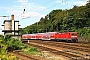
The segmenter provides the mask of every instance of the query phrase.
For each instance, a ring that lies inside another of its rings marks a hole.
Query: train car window
[[[76,33],[75,35],[77,35]]]

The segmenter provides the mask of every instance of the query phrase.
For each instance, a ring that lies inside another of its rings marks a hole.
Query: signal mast
[[[23,11],[23,14],[25,14],[26,8],[26,6]]]

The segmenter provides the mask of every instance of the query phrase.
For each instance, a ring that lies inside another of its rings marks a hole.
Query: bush
[[[6,35],[4,38],[0,37],[3,39],[2,43],[7,46],[7,50],[9,51],[14,50],[20,50],[24,48],[25,48],[29,47],[23,43],[21,43],[23,42],[17,39],[11,38],[11,36],[10,35]]]
[[[6,54],[2,55],[0,53],[0,60],[17,60],[16,56]]]
[[[33,52],[38,52],[38,49],[35,47],[30,47],[29,51],[31,52],[35,51]]]
[[[7,47],[7,46],[3,44],[0,44],[0,60],[17,60],[16,57],[17,56],[14,56],[7,54],[7,49],[6,51]]]
[[[3,60],[15,60],[16,59],[15,56],[8,55],[7,52],[7,51],[20,50],[24,51],[25,53],[34,54],[38,53],[38,49],[34,47],[28,47],[26,44],[22,43],[23,42],[17,39],[11,38],[11,36],[9,35],[4,36],[6,37],[0,36],[1,40],[2,39],[0,43],[0,59]]]
[[[4,36],[0,35],[0,40],[3,40],[4,38]]]
[[[29,47],[27,48],[26,48],[22,50],[24,52],[22,53],[29,54],[36,54],[40,51],[35,47]]]
[[[6,50],[7,46],[3,45],[5,44],[0,44],[0,54],[6,54]]]
[[[79,37],[83,37],[89,41],[90,41],[90,28],[82,28],[84,29],[79,29],[77,30]]]
[[[27,47],[28,46],[22,43],[22,42],[16,39],[12,38],[10,38],[12,39],[6,42],[8,46],[8,50],[11,50],[9,49],[14,50],[20,50]]]

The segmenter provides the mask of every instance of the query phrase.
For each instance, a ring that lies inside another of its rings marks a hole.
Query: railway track
[[[38,56],[34,56],[29,54],[23,54],[19,52],[21,51],[16,51],[12,52],[9,52],[9,54],[14,55],[18,58],[22,60],[46,60],[46,59]]]
[[[71,45],[75,46],[80,47],[90,48],[90,43],[89,42],[87,43],[82,42],[74,43],[61,42],[53,41],[44,41],[47,42],[54,43],[66,45]],[[32,40],[35,41],[42,41],[40,40]],[[27,43],[27,40],[24,40],[24,43],[26,41]]]
[[[61,42],[56,42],[57,44],[61,43],[60,44],[70,45],[73,44],[71,45],[81,47],[90,48],[90,43],[85,43],[81,42],[75,43],[67,43],[63,42],[65,43]]]
[[[48,44],[48,43],[52,45],[52,44],[59,45],[57,46],[62,45],[65,47],[70,46],[71,47],[75,47],[79,50],[83,50],[85,51],[85,50],[89,51],[90,50],[90,46],[87,45],[89,44],[85,44],[75,43],[71,43],[59,42],[51,41],[47,41],[42,42],[39,40],[41,43],[42,44],[45,42]],[[38,43],[38,41],[34,41],[37,43]],[[80,49],[80,48],[81,48],[82,49]]]
[[[39,46],[39,48],[42,47],[49,49],[49,50],[53,49],[53,52],[55,50],[56,52],[57,50],[60,55],[64,54],[66,54],[63,56],[66,56],[67,54],[68,58],[71,58],[69,57],[76,59],[74,58],[78,59],[79,58],[87,60],[90,59],[90,54],[89,56],[90,52],[89,53],[90,49],[89,48],[77,47],[77,46],[73,44],[74,45],[69,44],[71,45],[67,44],[63,43],[65,44],[61,43],[62,44],[50,41],[43,41],[45,42],[41,41],[30,41],[30,44],[37,46]],[[42,45],[43,45],[44,46],[42,46]],[[48,47],[49,48],[47,48],[47,47]],[[62,54],[60,54],[60,53],[61,53]],[[68,55],[69,55],[70,56],[68,56]],[[71,56],[72,56],[73,57],[71,57]],[[75,56],[76,56],[76,57],[75,58]]]
[[[74,44],[70,43],[71,44],[67,43],[69,44],[65,43],[60,43],[49,41],[45,41],[43,42],[39,42],[42,44],[46,43],[45,42],[49,45],[51,45],[55,44],[56,48],[57,47],[59,46],[65,48],[65,47],[69,49],[72,48],[73,48],[73,50],[83,51],[86,52],[90,53],[90,47],[87,48],[86,46],[75,45],[75,42]],[[35,41],[35,43],[38,43],[38,41]],[[62,45],[63,46],[61,46],[61,45]]]

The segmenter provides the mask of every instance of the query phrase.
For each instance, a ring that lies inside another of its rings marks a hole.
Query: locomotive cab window
[[[70,33],[69,34],[70,36]]]
[[[72,35],[75,35],[73,32]]]
[[[72,33],[71,35],[78,35],[76,33]]]

